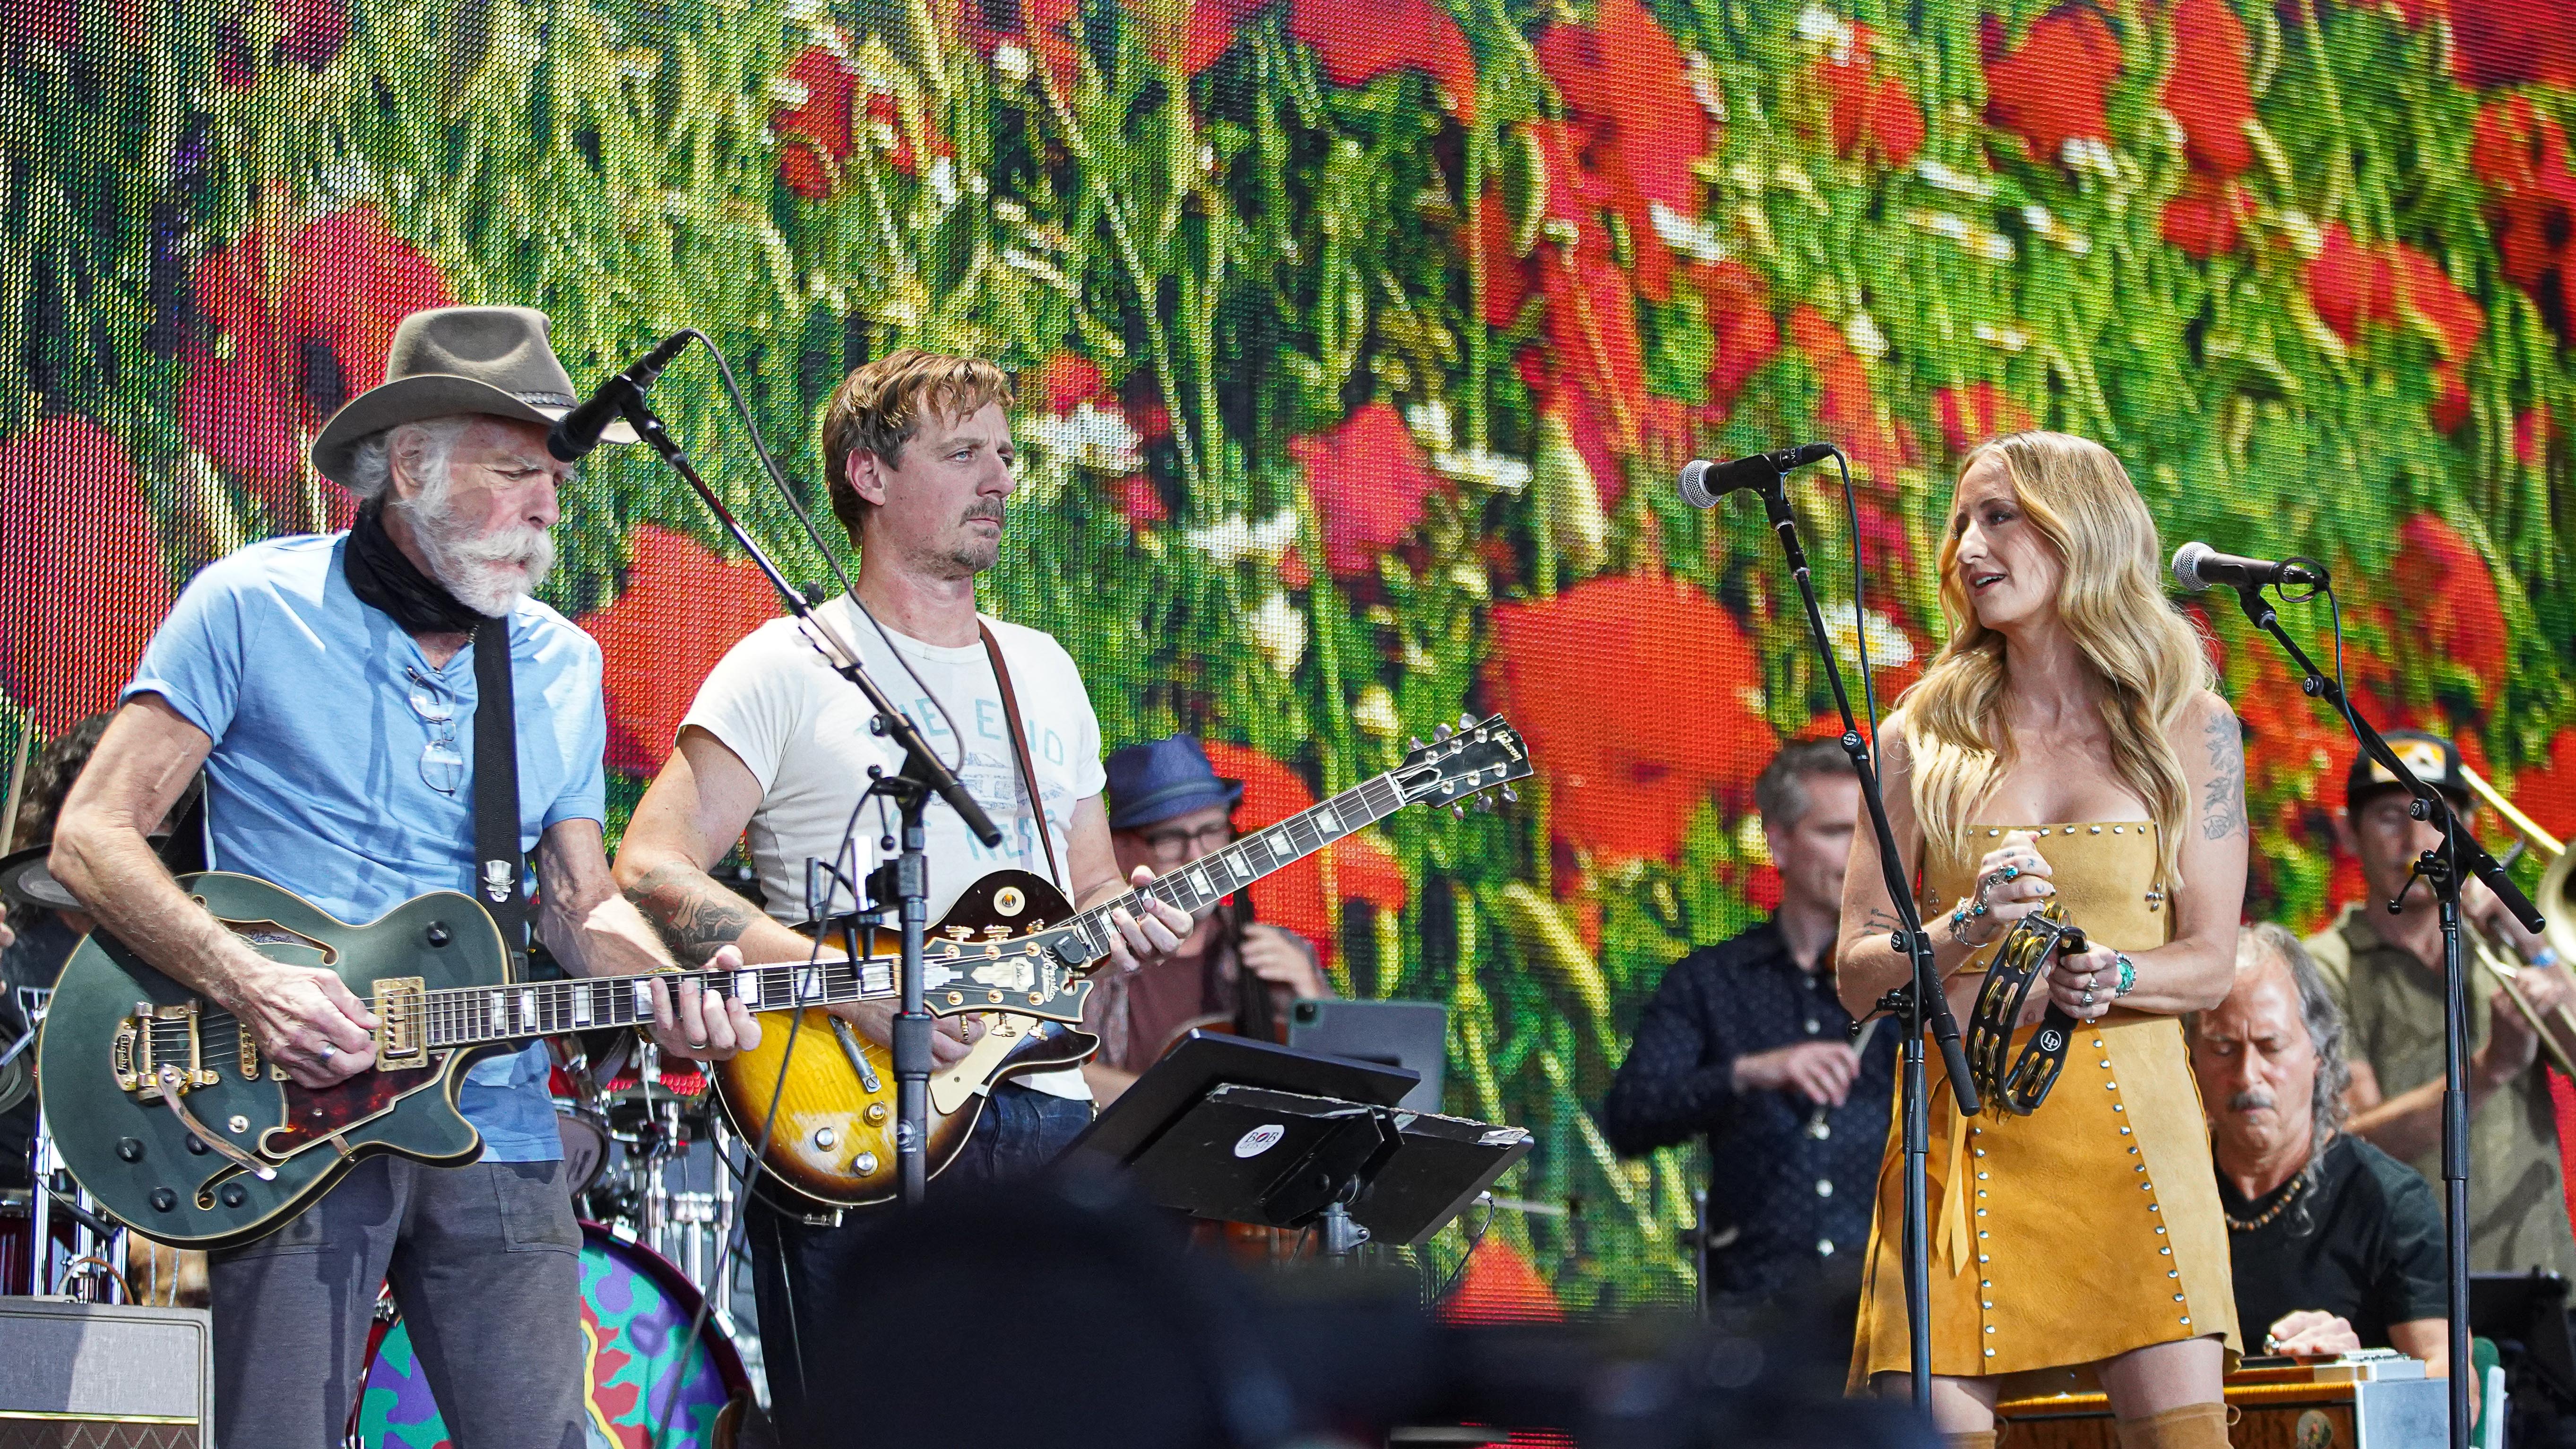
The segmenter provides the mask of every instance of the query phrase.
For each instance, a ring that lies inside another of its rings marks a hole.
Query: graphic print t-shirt
[[[808,920],[808,861],[835,858],[873,764],[892,774],[902,763],[900,749],[868,729],[872,711],[859,691],[832,671],[792,618],[766,623],[733,647],[705,681],[681,725],[702,728],[744,761],[763,789],[745,834],[769,914],[790,925]],[[1000,692],[983,644],[937,647],[888,629],[901,662],[845,595],[817,610],[837,632],[1004,832],[999,847],[985,848],[946,803],[934,800],[927,811],[930,920],[935,924],[968,885],[991,871],[1010,867],[1048,876],[1047,855],[1036,834],[1040,820],[1019,780]],[[1074,805],[1105,786],[1098,722],[1070,656],[1046,633],[986,617],[1010,670],[1038,783],[1042,817],[1060,863],[1068,863]],[[872,802],[849,840],[860,879],[884,857],[878,843],[894,831],[891,806],[882,824]],[[1078,1069],[1018,1077],[1031,1088],[1076,1100],[1091,1095]],[[828,916],[853,909],[848,893],[815,904]]]

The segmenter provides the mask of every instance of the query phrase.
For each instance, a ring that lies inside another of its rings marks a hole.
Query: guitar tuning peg
[[[1508,784],[1501,788],[1500,794],[1506,803],[1518,803],[1519,798],[1516,793]]]
[[[1491,813],[1495,807],[1492,798],[1488,795],[1481,793],[1475,797],[1475,805],[1477,810],[1482,813]]]
[[[1423,741],[1417,736],[1411,736],[1408,741],[1408,748],[1417,751],[1423,748]]]
[[[1441,723],[1435,727],[1434,742],[1444,742],[1450,738],[1453,733],[1452,727],[1445,723]]]
[[[1472,713],[1462,712],[1459,722],[1459,729],[1464,730],[1472,730],[1475,726],[1476,722]]]
[[[1462,802],[1449,807],[1453,818],[1463,820],[1467,812],[1466,807]]]

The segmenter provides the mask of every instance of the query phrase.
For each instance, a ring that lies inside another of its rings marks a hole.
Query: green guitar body
[[[483,1141],[457,1110],[457,1092],[472,1061],[517,1049],[507,1042],[444,1050],[412,1049],[389,1035],[407,993],[511,985],[509,958],[494,922],[470,896],[446,891],[415,897],[369,925],[346,924],[285,889],[247,875],[213,872],[182,877],[180,886],[263,956],[332,971],[389,1026],[378,1030],[379,1066],[320,1091],[286,1080],[227,1012],[149,966],[103,929],[84,938],[62,971],[37,1048],[42,1109],[64,1160],[83,1189],[112,1215],[149,1238],[202,1250],[237,1246],[280,1228],[366,1157],[390,1152],[432,1164],[461,1165],[480,1157]],[[207,1144],[168,1104],[159,1085],[176,1068],[180,1100],[199,1127],[275,1174],[267,1181]]]

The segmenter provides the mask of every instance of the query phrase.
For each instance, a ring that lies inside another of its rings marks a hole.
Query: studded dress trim
[[[2055,1090],[2033,1116],[1959,1118],[1937,1059],[1930,1065],[1933,1371],[1963,1377],[2024,1374],[2088,1364],[2153,1343],[2217,1334],[2238,1351],[2225,1227],[2195,1085],[2177,1020],[2117,1008],[2077,1038]],[[2082,822],[2045,827],[1976,826],[1969,859],[1936,858],[1925,873],[1926,895],[1945,900],[1961,892],[1992,838],[2022,827],[2036,834],[2068,913],[2099,943],[2136,953],[2170,938],[2155,826],[2145,822]],[[1855,1389],[1872,1373],[1906,1371],[1908,1360],[1901,1259],[1902,1142],[1892,1113],[1852,1364]]]

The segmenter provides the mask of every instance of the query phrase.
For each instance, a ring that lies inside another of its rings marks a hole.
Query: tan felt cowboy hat
[[[388,349],[385,381],[348,402],[327,423],[311,447],[313,466],[328,479],[350,486],[356,449],[369,437],[400,424],[460,414],[482,414],[550,425],[578,402],[569,375],[551,349],[547,316],[529,307],[455,306],[413,312],[398,324]],[[603,441],[623,444],[638,441],[630,426],[619,420],[603,431]]]

